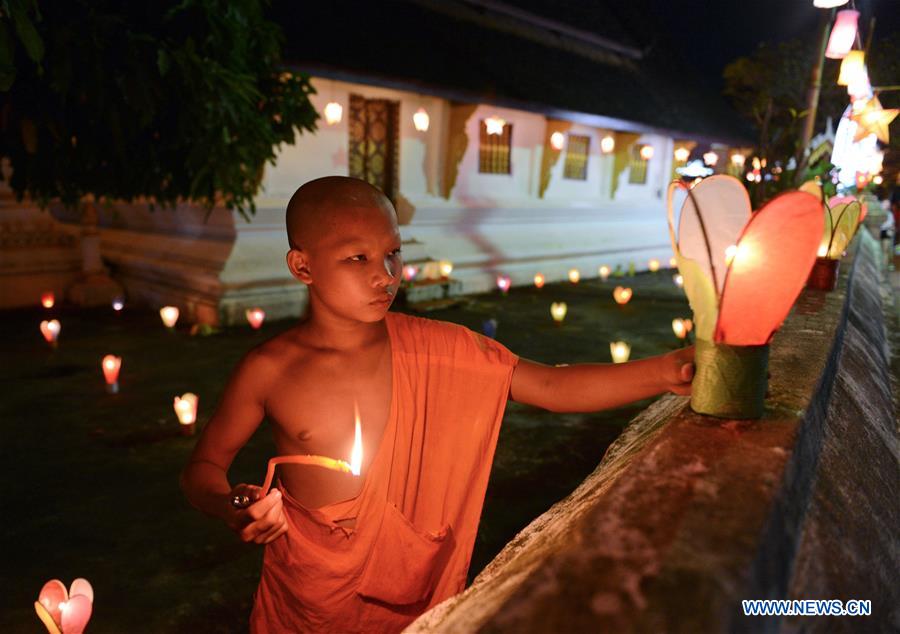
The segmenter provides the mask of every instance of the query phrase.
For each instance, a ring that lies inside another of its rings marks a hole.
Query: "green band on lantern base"
[[[695,355],[696,370],[692,385],[691,407],[695,412],[723,418],[750,419],[759,418],[763,415],[767,383],[768,345],[754,346],[733,346],[721,343],[717,344],[697,338],[696,342]]]

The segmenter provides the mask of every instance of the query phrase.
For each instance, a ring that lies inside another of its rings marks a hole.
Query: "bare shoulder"
[[[300,362],[310,354],[310,348],[305,342],[301,328],[296,326],[256,346],[247,352],[238,365],[236,373],[250,375],[255,378],[263,381],[276,377],[286,369]]]

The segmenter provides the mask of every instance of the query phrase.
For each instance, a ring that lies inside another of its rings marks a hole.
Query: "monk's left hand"
[[[666,390],[677,395],[690,395],[693,376],[695,371],[694,360],[695,347],[693,345],[666,354],[661,357],[662,365],[662,380]]]

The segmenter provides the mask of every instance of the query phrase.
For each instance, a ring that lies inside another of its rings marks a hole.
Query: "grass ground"
[[[31,606],[44,582],[57,577],[67,584],[80,575],[91,580],[97,596],[88,632],[244,632],[261,562],[261,548],[241,544],[228,530],[191,509],[178,489],[178,477],[195,439],[180,436],[172,408],[173,396],[191,390],[200,396],[199,425],[209,418],[230,369],[249,348],[293,325],[291,321],[268,323],[257,333],[248,327],[230,328],[210,337],[189,336],[185,328],[167,332],[153,311],[129,307],[124,311],[63,307],[46,311],[38,308],[0,313],[2,400],[0,404],[0,459],[4,468],[0,624],[1,632],[37,632],[42,629]],[[671,271],[623,280],[514,289],[505,297],[490,293],[428,315],[480,330],[484,319],[498,320],[497,339],[522,356],[545,363],[609,361],[608,341],[624,339],[632,343],[632,358],[654,355],[677,347],[670,325],[672,318],[690,314],[682,292],[671,282]],[[473,558],[472,577],[528,522],[571,491],[592,471],[621,429],[647,402],[609,412],[559,415],[512,403],[507,407]],[[274,448],[264,424],[239,455],[230,474],[232,481],[259,482]],[[106,394],[98,362],[108,352],[123,356],[119,395]],[[38,331],[39,321],[51,314],[63,323],[58,349],[50,350]],[[626,307],[618,307],[610,296],[616,282],[633,286],[636,295]],[[567,301],[570,310],[563,327],[555,328],[549,316],[550,301]]]

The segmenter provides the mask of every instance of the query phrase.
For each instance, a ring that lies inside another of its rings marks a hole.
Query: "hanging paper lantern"
[[[601,265],[598,269],[598,274],[602,281],[606,281],[610,274],[611,270],[609,266],[605,265]]]
[[[630,355],[631,347],[630,345],[623,341],[610,342],[610,350],[613,363],[624,363],[628,361]]]
[[[343,107],[338,103],[333,101],[325,105],[324,112],[327,125],[335,125],[341,122],[342,118]]]
[[[245,311],[245,316],[248,322],[254,330],[258,330],[262,325],[265,319],[265,313],[260,307],[254,307]]]
[[[890,143],[889,130],[889,125],[900,112],[900,108],[884,110],[877,96],[866,100],[857,109],[855,105],[850,118],[857,123],[857,130],[854,136],[854,142],[858,142],[873,133],[884,145]]]
[[[53,292],[44,292],[41,296],[41,303],[43,307],[48,309],[53,307],[55,303],[55,296]]]
[[[803,285],[814,262],[823,227],[820,199],[806,192],[794,191],[777,196],[752,215],[747,191],[736,178],[725,175],[711,177],[689,190],[679,183],[670,185],[667,201],[670,236],[696,325],[696,367],[691,404],[696,412],[731,418],[758,418],[763,413],[769,340],[786,316]],[[674,193],[680,188],[688,192],[681,209],[676,238],[673,203]],[[727,261],[726,248],[734,246]]]
[[[509,276],[505,275],[499,275],[496,279],[496,284],[498,288],[502,294],[506,295],[511,285],[511,280]]]
[[[554,302],[551,304],[550,311],[551,315],[554,321],[557,326],[561,325],[567,313],[567,304],[564,302]]]
[[[534,284],[536,288],[541,289],[545,284],[545,276],[541,273],[537,273],[534,277]]]
[[[832,59],[843,59],[850,51],[855,43],[857,31],[857,27],[859,15],[858,11],[848,9],[837,12],[835,20],[827,46],[825,56]]]
[[[565,135],[561,132],[558,131],[551,134],[550,139],[550,144],[553,150],[557,151],[561,151],[564,147]]]
[[[166,306],[160,309],[160,315],[163,322],[166,327],[172,329],[177,322],[180,312],[178,308],[173,306]]]
[[[845,4],[850,0],[813,0],[814,7],[828,9],[837,7]]]
[[[840,68],[837,84],[846,86],[855,81],[859,81],[861,75],[865,70],[865,56],[863,51],[857,50],[850,50],[843,59]]]
[[[690,150],[684,147],[679,147],[674,150],[674,157],[676,161],[681,162],[686,162],[690,155]]]
[[[420,132],[426,132],[429,128],[430,122],[430,118],[425,109],[420,107],[413,116],[413,120],[415,129]]]
[[[607,154],[612,153],[615,149],[615,141],[614,137],[610,135],[605,135],[601,140],[600,144],[600,148],[602,153]]]
[[[118,378],[122,362],[122,358],[111,354],[103,357],[101,365],[107,387],[107,391],[114,394],[119,392]]]
[[[630,300],[633,294],[632,288],[617,286],[613,292],[613,297],[617,304],[622,305],[627,304]]]
[[[54,579],[45,583],[34,606],[37,615],[49,632],[56,634],[82,634],[91,618],[94,595],[92,586],[86,579],[78,578],[73,581],[68,591],[60,580]]]

